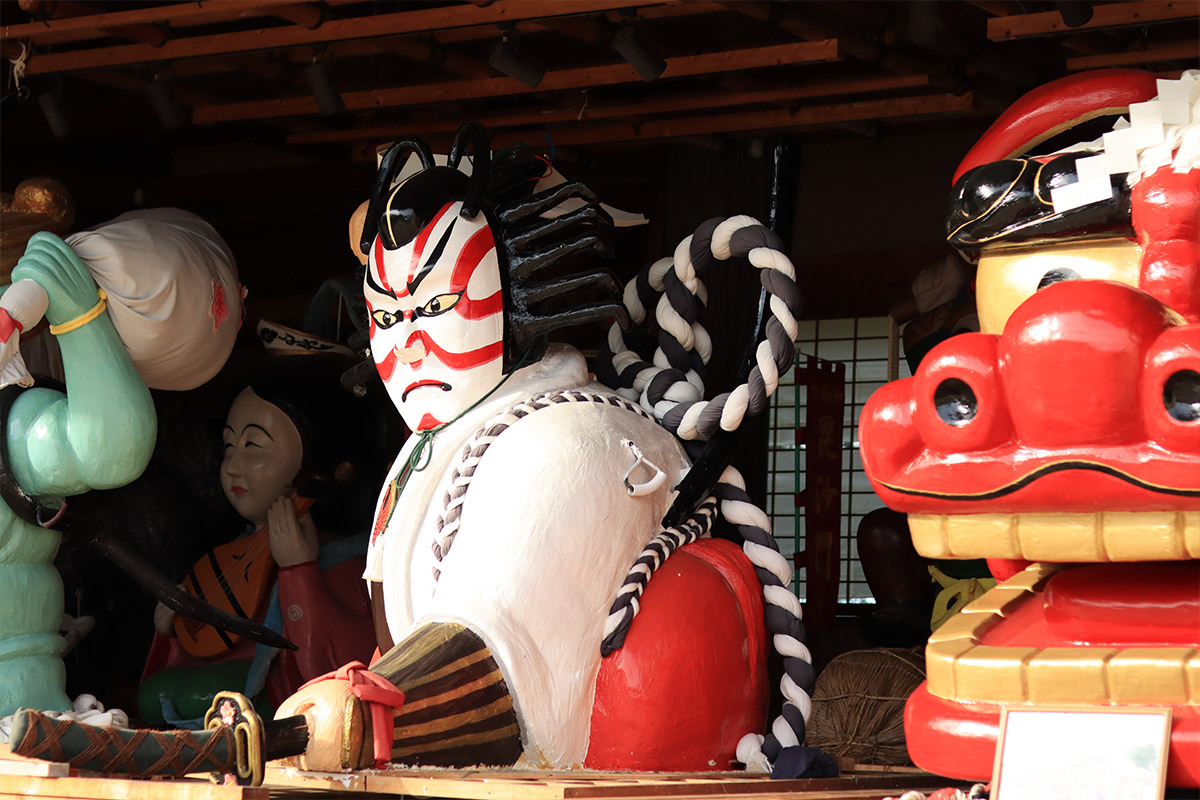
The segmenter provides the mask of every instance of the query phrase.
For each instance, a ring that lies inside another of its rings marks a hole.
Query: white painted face
[[[303,444],[300,432],[289,416],[277,406],[262,399],[248,387],[238,395],[230,409],[223,432],[224,450],[220,479],[224,494],[240,516],[258,526],[266,523],[268,509],[291,485],[302,465]]]
[[[364,293],[370,319],[370,340],[374,361],[392,400],[411,431],[428,430],[455,419],[502,380],[503,310],[499,268],[493,234],[482,212],[471,221],[460,217],[462,201],[445,204],[413,239],[395,250],[386,250],[379,236],[375,239],[367,266]]]

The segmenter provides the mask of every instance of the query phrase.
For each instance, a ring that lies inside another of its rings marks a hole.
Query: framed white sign
[[[1091,800],[1158,800],[1163,797],[1171,718],[1170,708],[1048,709],[1003,709],[991,790],[992,800],[1061,800],[1065,798],[1087,798]]]

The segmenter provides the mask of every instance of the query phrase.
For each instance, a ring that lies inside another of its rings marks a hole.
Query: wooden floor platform
[[[343,773],[320,773],[268,766],[263,787],[216,786],[203,776],[174,779],[135,780],[81,773],[67,766],[13,755],[0,743],[0,798],[34,797],[55,800],[102,798],[109,800],[262,800],[403,797],[454,800],[712,800],[721,796],[744,800],[803,798],[807,800],[880,800],[916,789],[926,793],[950,785],[964,785],[911,768],[858,765],[846,760],[838,764],[843,776],[832,779],[776,780],[740,772],[682,773],[620,773],[585,770],[531,771],[496,769],[455,770],[430,768],[418,769],[394,768]]]
[[[343,773],[316,773],[269,767],[263,787],[217,786],[202,778],[138,780],[75,774],[0,774],[0,797],[31,797],[60,799],[107,798],[119,800],[282,800],[286,798],[357,798],[386,796],[459,800],[702,800],[731,796],[743,800],[765,800],[769,798],[803,798],[807,800],[879,800],[915,789],[927,793],[955,782],[910,769],[857,766],[839,778],[772,781],[764,776],[752,776],[739,772],[707,773],[618,773],[586,771],[556,771],[393,769]]]

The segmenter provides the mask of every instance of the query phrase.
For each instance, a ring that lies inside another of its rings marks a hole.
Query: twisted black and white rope
[[[579,390],[543,392],[515,405],[488,420],[464,445],[452,474],[450,485],[443,498],[443,510],[437,520],[437,534],[432,545],[435,559],[440,563],[448,553],[459,530],[463,505],[472,479],[480,461],[494,440],[512,425],[535,411],[564,403],[591,403],[607,405],[625,409],[651,420],[652,416],[638,405],[622,397]],[[435,565],[433,569],[434,581],[440,577],[440,571]]]
[[[765,512],[753,503],[746,491],[744,481],[736,469],[728,467],[713,492],[719,500],[722,515],[736,527],[743,540],[743,551],[754,566],[764,591],[764,618],[775,648],[783,658],[784,674],[779,685],[785,701],[780,716],[776,718],[766,736],[747,734],[738,744],[736,757],[752,771],[770,772],[770,766],[782,748],[803,744],[806,724],[811,715],[815,675],[810,652],[804,643],[806,637],[800,602],[790,587],[793,575],[791,563],[780,552]]]
[[[794,270],[777,235],[750,216],[708,220],[677,247],[673,258],[656,261],[626,286],[624,301],[634,323],[644,321],[652,305],[659,328],[658,347],[649,363],[636,351],[636,343],[615,324],[610,330],[597,373],[630,400],[635,397],[667,427],[683,440],[708,440],[717,430],[736,431],[745,415],[762,413],[778,384],[778,373],[793,363],[801,301]],[[760,271],[760,281],[770,296],[770,317],[747,382],[708,401],[704,400],[703,370],[711,356],[711,340],[697,318],[707,303],[707,292],[699,277],[716,262],[742,256]]]
[[[801,300],[792,263],[782,252],[782,243],[774,233],[750,216],[707,220],[677,246],[673,258],[654,262],[626,286],[624,302],[635,324],[644,323],[652,306],[659,327],[658,348],[649,362],[639,354],[635,337],[613,324],[596,369],[598,376],[626,398],[635,399],[682,440],[708,440],[717,430],[736,431],[746,415],[761,414],[778,385],[779,373],[793,363]],[[782,748],[803,743],[815,678],[798,600],[790,588],[793,570],[772,536],[768,516],[750,501],[739,473],[729,466],[711,495],[688,521],[659,533],[630,570],[606,621],[603,656],[619,648],[639,608],[640,598],[655,570],[679,547],[707,533],[712,521],[712,500],[719,499],[721,513],[736,526],[744,541],[744,552],[753,564],[764,589],[765,622],[784,661],[785,673],[780,685],[786,702],[768,735],[748,734],[738,744],[738,758],[753,771],[767,772]],[[744,257],[759,270],[761,284],[768,293],[771,314],[746,383],[705,402],[703,374],[712,352],[712,342],[698,318],[707,304],[707,292],[698,275],[733,256]],[[688,538],[699,522],[704,530]]]
[[[678,548],[707,536],[711,529],[716,512],[717,498],[709,497],[686,519],[676,526],[662,529],[647,545],[628,573],[611,607],[604,628],[604,637],[601,644],[601,655],[606,657],[623,646],[634,617],[640,609],[640,599],[652,575]]]

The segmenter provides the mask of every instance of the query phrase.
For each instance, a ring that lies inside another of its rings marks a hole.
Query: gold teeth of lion
[[[933,695],[954,701],[1007,704],[1068,705],[1200,705],[1200,650],[1186,647],[1067,647],[1039,648],[1023,646],[1002,647],[979,644],[986,631],[1025,602],[1040,602],[1040,589],[1056,568],[1037,563],[979,598],[936,630],[930,638],[926,651],[928,689]]]
[[[1200,510],[1154,512],[1037,513],[954,515],[909,514],[908,522],[916,550],[923,556],[941,559],[990,558],[1069,562],[1111,562],[1200,559]]]

